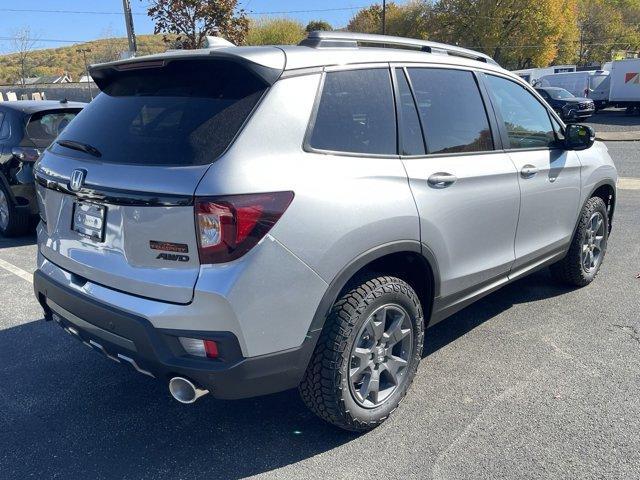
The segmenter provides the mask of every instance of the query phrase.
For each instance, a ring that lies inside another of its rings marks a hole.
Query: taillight
[[[27,162],[32,163],[36,161],[42,152],[38,148],[22,147],[12,147],[12,155],[18,159],[23,162]]]
[[[211,264],[228,262],[239,258],[251,249],[264,237],[280,218],[293,200],[293,191],[255,194],[226,196],[210,198],[200,198],[196,200],[195,211],[199,245],[199,256],[201,264]]]

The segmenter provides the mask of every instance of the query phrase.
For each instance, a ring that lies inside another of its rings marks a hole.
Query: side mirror
[[[593,128],[586,125],[574,124],[570,124],[566,126],[565,137],[565,148],[572,150],[582,150],[590,148],[593,144],[595,140],[595,132]]]

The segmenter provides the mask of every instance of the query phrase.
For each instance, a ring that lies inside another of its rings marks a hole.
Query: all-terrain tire
[[[422,306],[416,293],[406,282],[398,278],[387,276],[380,276],[363,282],[351,289],[336,301],[329,314],[299,389],[301,397],[310,410],[326,421],[341,428],[352,431],[364,431],[372,429],[382,423],[398,406],[412,382],[421,357],[424,338],[424,322]],[[352,348],[363,325],[377,310],[388,305],[400,306],[410,316],[412,335],[411,340],[412,350],[408,357],[403,379],[384,402],[372,408],[366,408],[358,404],[351,390],[349,375]]]
[[[581,212],[579,221],[567,255],[560,261],[550,266],[550,270],[553,277],[560,282],[570,285],[580,287],[586,286],[593,281],[598,273],[606,252],[609,230],[609,221],[606,203],[599,197],[592,197],[586,203]],[[585,238],[590,227],[589,223],[593,215],[599,211],[603,221],[603,238],[601,242],[601,254],[595,267],[590,270],[585,267],[582,256],[582,251],[584,246]]]

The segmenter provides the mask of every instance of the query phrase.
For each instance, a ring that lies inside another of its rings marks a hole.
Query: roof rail
[[[311,31],[307,38],[302,40],[298,45],[316,48],[323,48],[340,47],[347,48],[370,47],[395,48],[417,50],[430,53],[446,54],[475,60],[491,64],[498,65],[492,58],[483,53],[459,47],[436,42],[393,36],[337,31]]]

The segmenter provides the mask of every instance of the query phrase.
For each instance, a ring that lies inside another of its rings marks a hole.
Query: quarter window
[[[396,154],[396,122],[390,74],[388,69],[362,69],[327,73],[309,145],[313,148],[323,150],[369,154]]]
[[[486,111],[473,74],[469,71],[425,68],[409,68],[409,76],[413,87],[424,132],[428,153],[433,154],[441,153],[472,152],[492,150],[494,147]]]
[[[491,75],[486,76],[495,107],[501,114],[508,136],[510,148],[515,149],[530,148],[551,147],[555,145],[556,139],[549,115],[546,108],[528,91],[522,86],[512,81]]]

